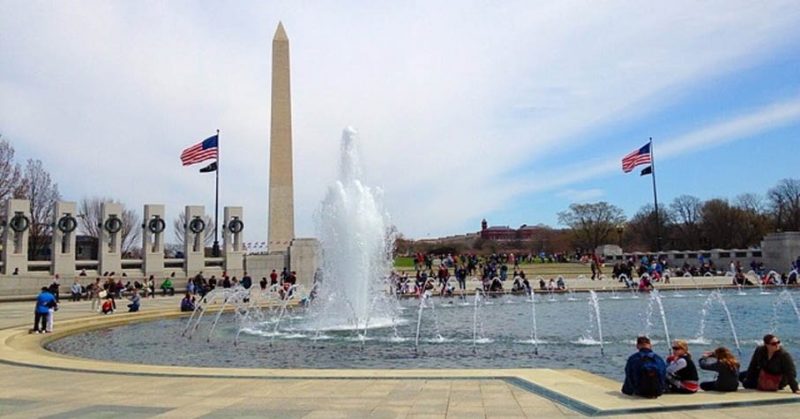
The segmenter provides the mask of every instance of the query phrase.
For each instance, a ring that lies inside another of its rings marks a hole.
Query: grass
[[[574,263],[543,263],[527,264],[520,264],[520,269],[524,270],[528,278],[532,275],[536,276],[540,275],[546,277],[561,275],[570,276],[586,275],[587,277],[591,275],[591,271],[588,264]],[[409,271],[413,272],[414,268],[414,259],[410,257],[399,257],[395,259],[394,266],[400,271]],[[606,276],[610,276],[611,271],[610,267],[604,267],[603,272]],[[513,271],[513,266],[509,266],[509,277]]]

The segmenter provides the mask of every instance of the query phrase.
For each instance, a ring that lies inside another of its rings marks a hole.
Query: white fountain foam
[[[315,216],[316,228],[321,250],[321,282],[316,307],[312,308],[316,328],[320,330],[384,327],[392,325],[391,319],[397,319],[397,301],[384,297],[383,288],[391,269],[391,255],[394,239],[390,231],[389,219],[380,202],[379,193],[362,183],[362,174],[356,143],[357,133],[351,128],[346,128],[342,135],[339,179],[330,187]]]

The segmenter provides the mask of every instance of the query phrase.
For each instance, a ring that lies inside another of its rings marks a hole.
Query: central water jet
[[[393,239],[389,226],[388,217],[380,203],[380,191],[375,191],[362,183],[362,172],[356,143],[357,133],[351,128],[346,128],[342,134],[339,179],[330,187],[315,216],[317,235],[320,243],[321,259],[321,281],[317,303],[312,309],[316,329],[341,329],[373,327],[389,327],[397,317],[395,301],[384,294],[384,283],[391,270]]]

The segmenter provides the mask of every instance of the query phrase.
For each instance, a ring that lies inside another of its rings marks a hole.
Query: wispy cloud
[[[594,188],[592,189],[579,190],[573,189],[566,189],[561,191],[556,194],[559,197],[565,198],[571,202],[575,203],[591,201],[596,200],[604,195],[604,191],[602,189]]]
[[[771,104],[763,108],[719,122],[673,138],[659,140],[657,156],[659,161],[673,159],[689,153],[695,153],[704,149],[721,146],[728,143],[745,139],[755,134],[760,134],[800,121],[800,96],[787,101]],[[527,193],[538,191],[552,190],[576,184],[588,180],[621,172],[621,158],[628,150],[618,150],[617,155],[608,155],[593,160],[574,163],[551,175],[551,181],[534,185],[530,187],[525,186],[527,182],[523,180],[518,181],[519,188],[514,193]],[[556,195],[566,197],[571,188]]]

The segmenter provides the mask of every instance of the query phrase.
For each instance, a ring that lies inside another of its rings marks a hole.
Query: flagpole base
[[[218,257],[220,256],[220,252],[219,241],[215,240],[213,244],[212,251],[212,256],[214,257]]]

